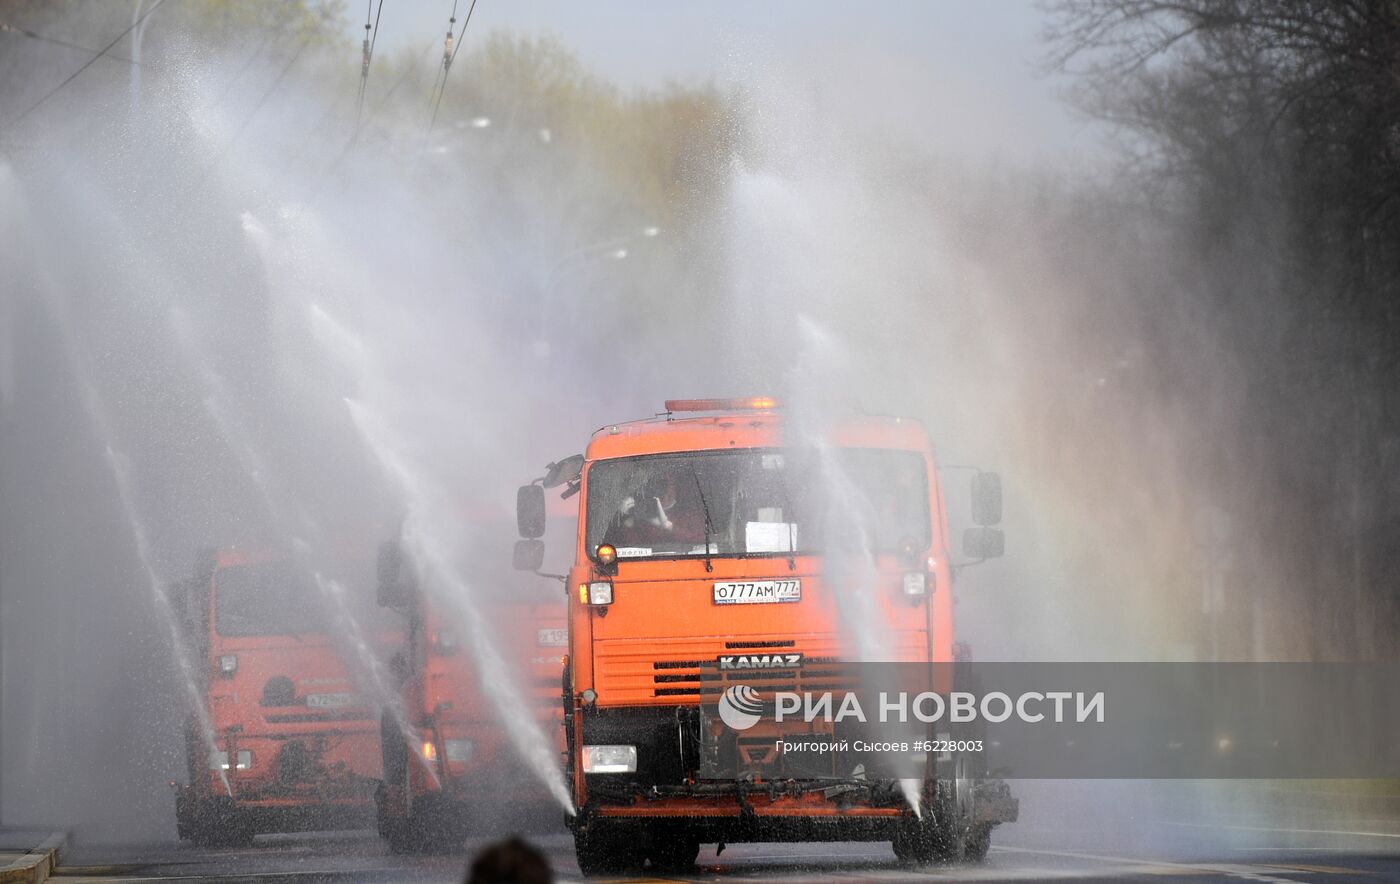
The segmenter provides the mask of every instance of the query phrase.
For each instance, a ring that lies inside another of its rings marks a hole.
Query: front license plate
[[[801,600],[801,580],[791,579],[789,580],[766,580],[735,582],[716,582],[713,587],[713,602],[718,605],[784,603],[797,602]]]
[[[537,630],[537,642],[539,646],[546,647],[563,647],[567,646],[567,630],[563,628],[543,628]]]
[[[355,705],[356,699],[353,694],[345,693],[333,693],[329,694],[311,694],[306,697],[306,704],[308,708],[340,708]]]

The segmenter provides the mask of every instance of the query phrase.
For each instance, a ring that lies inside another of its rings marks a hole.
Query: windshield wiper
[[[705,567],[707,572],[712,572],[711,549],[711,538],[713,534],[713,528],[711,516],[699,477],[692,460],[689,464],[690,470],[695,482],[704,517],[705,531]]]

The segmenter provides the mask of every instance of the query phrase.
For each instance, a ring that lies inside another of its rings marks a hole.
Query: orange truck
[[[538,777],[521,760],[493,700],[484,689],[479,652],[465,640],[463,616],[421,589],[412,567],[397,540],[380,545],[378,601],[404,616],[404,641],[392,664],[400,683],[402,718],[385,711],[380,725],[385,779],[376,796],[378,828],[394,853],[434,853],[460,848],[467,833],[496,827],[525,828],[547,808],[558,809]],[[552,751],[562,753],[559,695],[566,631],[566,613],[559,582],[520,578],[505,567],[505,574],[476,573],[482,590],[478,615],[489,621],[494,648],[518,689],[529,693],[535,722],[549,740]]]
[[[247,845],[257,833],[359,827],[371,819],[374,789],[382,776],[376,711],[359,692],[334,637],[327,632],[323,598],[313,579],[286,558],[248,554],[234,549],[202,552],[192,575],[171,589],[185,644],[195,661],[196,679],[213,731],[206,735],[197,715],[190,715],[185,730],[189,782],[175,787],[178,837],[203,845]]]
[[[1015,819],[1017,807],[1004,783],[989,778],[977,755],[927,752],[914,787],[861,773],[840,783],[773,774],[772,760],[703,708],[703,692],[732,673],[759,668],[798,680],[857,656],[843,592],[860,592],[880,637],[881,661],[926,665],[930,681],[937,664],[954,662],[951,544],[942,486],[927,432],[917,420],[865,416],[838,421],[810,439],[772,399],[668,401],[660,417],[601,427],[581,454],[550,465],[546,477],[519,490],[517,567],[537,568],[545,519],[544,488],[560,487],[580,501],[572,567],[568,573],[568,656],[564,678],[566,766],[577,814],[570,819],[579,866],[587,874],[616,872],[648,861],[659,870],[693,865],[702,842],[890,840],[899,859],[918,862],[985,856],[994,825]],[[964,553],[977,560],[1002,554],[1000,483],[995,474],[979,473],[973,482],[974,525],[964,535]],[[707,778],[703,752],[752,761],[727,778]],[[855,558],[869,573],[858,585],[840,576]],[[780,725],[757,738],[770,748],[782,734]]]

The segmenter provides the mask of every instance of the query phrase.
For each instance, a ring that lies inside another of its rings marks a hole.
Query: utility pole
[[[8,499],[6,492],[6,459],[9,453],[9,402],[3,382],[5,378],[0,373],[0,831],[4,828],[4,726],[7,719],[4,712],[5,687],[4,648],[4,625],[11,619],[5,616],[4,541],[7,531],[4,501]],[[0,343],[4,343],[5,326],[0,325]]]
[[[4,599],[3,559],[0,556],[0,830],[3,830],[4,782],[4,742],[3,737],[5,717],[4,712],[4,657],[3,638],[4,624],[7,620],[3,615]],[[3,465],[4,441],[3,432],[0,432],[0,474],[3,474]],[[0,516],[0,525],[3,525],[3,516]]]
[[[142,19],[142,12],[147,0],[136,0],[132,16],[131,45],[131,57],[134,63],[132,67],[132,74],[130,82],[131,99],[132,109],[139,108],[142,83],[141,51],[145,31],[151,20],[150,16]]]

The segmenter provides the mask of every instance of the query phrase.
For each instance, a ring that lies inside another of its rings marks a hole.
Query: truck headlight
[[[604,581],[597,581],[589,584],[589,604],[595,606],[602,606],[611,605],[613,601],[613,583]]]
[[[927,591],[928,579],[928,575],[924,572],[908,572],[903,575],[903,591],[906,596],[911,597],[916,597],[925,595]]]
[[[228,677],[232,675],[237,669],[237,656],[232,654],[219,656],[219,671],[223,676]]]
[[[584,773],[634,773],[637,768],[637,754],[635,745],[585,745],[582,752]]]
[[[431,644],[435,652],[444,655],[449,655],[453,653],[457,650],[458,646],[457,638],[453,632],[446,630],[439,630],[431,635]]]
[[[474,746],[471,740],[463,739],[445,739],[444,744],[444,753],[448,762],[464,763],[469,761],[473,755]]]
[[[211,750],[209,757],[209,769],[214,770],[230,770],[229,752],[221,750]],[[235,759],[236,769],[241,770],[251,769],[252,763],[252,753],[248,750],[239,750],[236,754]]]

